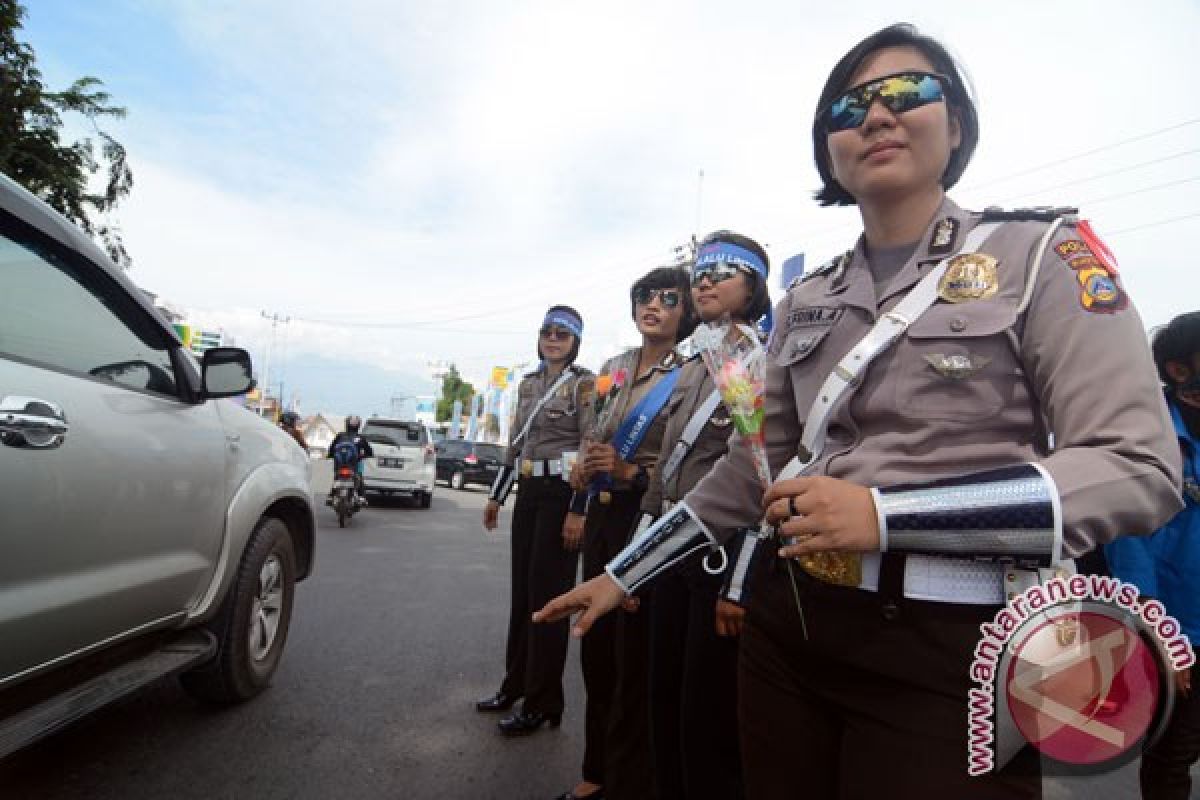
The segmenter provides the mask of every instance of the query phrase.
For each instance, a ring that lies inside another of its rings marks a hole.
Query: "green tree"
[[[70,219],[101,244],[115,262],[126,268],[131,262],[117,227],[109,221],[109,214],[130,191],[134,182],[124,146],[98,125],[104,117],[120,119],[127,113],[125,108],[112,105],[110,96],[99,79],[87,75],[78,79],[62,92],[50,91],[44,86],[32,47],[16,38],[27,11],[18,0],[0,0],[0,170]],[[81,114],[93,133],[71,143],[62,141],[63,114]],[[106,168],[102,189],[98,193],[90,188],[91,178]]]
[[[461,401],[463,410],[469,409],[471,400],[475,393],[474,387],[469,383],[463,381],[455,365],[450,365],[448,371],[444,377],[436,411],[436,422],[442,422],[450,420],[455,400]]]

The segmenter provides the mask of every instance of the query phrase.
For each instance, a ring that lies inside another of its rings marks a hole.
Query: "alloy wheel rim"
[[[258,590],[254,598],[248,635],[250,654],[255,661],[262,661],[268,656],[277,637],[282,616],[284,595],[283,576],[283,567],[278,555],[272,553],[262,565],[258,578]]]

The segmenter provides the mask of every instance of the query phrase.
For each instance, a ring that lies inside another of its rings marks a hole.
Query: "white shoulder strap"
[[[684,429],[669,458],[662,468],[660,473],[662,486],[665,486],[678,469],[684,459],[693,447],[699,434],[721,401],[719,389],[714,389],[701,405],[695,410]]]
[[[510,441],[510,447],[515,447],[527,434],[531,427],[534,420],[544,405],[562,385],[567,380],[570,378],[574,371],[572,367],[566,367],[555,382],[551,386],[548,390],[539,400],[532,410],[521,431]]]
[[[942,260],[889,312],[883,314],[874,326],[840,361],[822,385],[806,419],[801,439],[801,452],[788,463],[778,476],[781,480],[798,476],[819,458],[825,445],[828,419],[839,402],[856,383],[873,359],[889,348],[937,300],[939,282],[955,253]],[[967,236],[960,252],[974,252],[1001,225],[999,221],[978,224]]]

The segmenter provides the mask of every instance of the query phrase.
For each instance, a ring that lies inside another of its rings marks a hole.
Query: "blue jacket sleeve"
[[[1113,575],[1123,581],[1137,586],[1140,595],[1151,597],[1159,597],[1159,593],[1156,568],[1155,546],[1158,533],[1147,536],[1121,536],[1105,546],[1105,555]]]

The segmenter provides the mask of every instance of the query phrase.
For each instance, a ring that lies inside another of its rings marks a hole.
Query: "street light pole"
[[[263,318],[271,321],[271,335],[264,364],[262,385],[258,412],[259,416],[263,416],[263,412],[270,386],[269,378],[272,353],[274,348],[276,331],[277,326],[281,323],[286,324],[290,321],[290,317],[274,313],[268,314],[265,310],[260,313]]]

